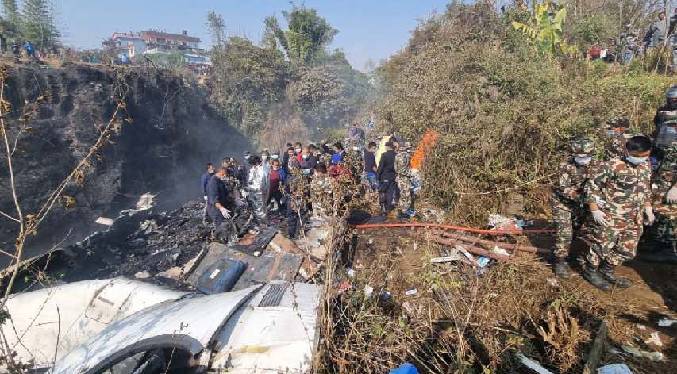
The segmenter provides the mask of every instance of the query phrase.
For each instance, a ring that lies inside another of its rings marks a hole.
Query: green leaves
[[[576,54],[576,49],[566,43],[563,37],[563,26],[567,16],[566,8],[555,5],[549,0],[545,0],[542,4],[535,5],[535,11],[529,23],[524,23],[513,21],[512,25],[514,29],[520,31],[532,41],[541,53],[546,53],[552,55],[559,53],[568,54]]]
[[[338,31],[331,26],[324,18],[318,15],[315,9],[301,7],[294,5],[293,9],[289,12],[285,11],[283,14],[288,24],[288,30],[283,30],[280,28],[276,18],[272,17],[268,17],[265,22],[266,26],[266,36],[267,44],[270,44],[270,39],[272,35],[284,50],[289,60],[296,65],[305,65],[319,62],[326,54],[326,48],[331,42]]]
[[[34,43],[35,47],[40,48],[50,48],[56,44],[60,35],[54,21],[49,0],[24,0],[21,15],[20,28],[22,37]]]

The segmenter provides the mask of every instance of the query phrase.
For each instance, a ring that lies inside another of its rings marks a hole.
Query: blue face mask
[[[636,157],[628,155],[626,158],[627,161],[636,166],[639,165],[646,163],[648,161],[648,157]]]

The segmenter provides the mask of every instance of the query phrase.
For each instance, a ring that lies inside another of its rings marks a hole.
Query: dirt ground
[[[424,373],[454,370],[464,365],[479,370],[489,368],[499,372],[528,372],[513,357],[518,351],[537,361],[553,372],[581,373],[600,326],[604,321],[609,331],[600,364],[625,363],[636,373],[662,373],[677,372],[677,324],[667,327],[658,327],[660,318],[677,319],[677,266],[651,263],[635,260],[620,268],[618,273],[631,279],[634,284],[630,289],[604,292],[592,287],[578,274],[567,280],[558,280],[544,259],[532,255],[520,256],[508,264],[491,263],[479,273],[466,265],[453,263],[431,264],[430,258],[445,255],[445,247],[431,242],[429,233],[407,229],[382,229],[370,231],[357,231],[354,240],[352,261],[348,261],[347,268],[351,269],[340,289],[344,309],[341,313],[354,313],[351,317],[342,320],[352,332],[344,337],[346,346],[365,344],[360,358],[345,350],[338,354],[339,360],[363,360],[374,364],[364,372],[376,372],[406,360],[415,363]],[[625,352],[623,346],[631,346],[654,355],[662,354],[662,360],[654,361]],[[458,319],[467,321],[464,332],[460,333],[468,342],[464,352],[459,356]],[[381,308],[373,308],[367,299],[376,299]],[[383,308],[383,295],[387,296],[391,307]],[[531,242],[548,243],[550,238],[542,237]],[[431,358],[427,351],[434,350],[437,357]],[[371,348],[377,338],[380,346]],[[356,302],[365,303],[354,310]],[[369,315],[369,319],[361,320],[359,316]],[[349,371],[349,366],[338,366]],[[440,293],[448,295],[441,299]]]

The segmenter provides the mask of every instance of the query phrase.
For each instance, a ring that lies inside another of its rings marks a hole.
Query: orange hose
[[[440,229],[462,231],[485,235],[492,235],[496,236],[503,235],[518,235],[542,233],[552,233],[556,230],[548,229],[514,230],[490,230],[478,229],[466,227],[450,225],[430,223],[383,223],[381,224],[368,224],[356,225],[355,228],[360,229],[396,228],[404,228],[408,227],[417,228],[436,228]]]

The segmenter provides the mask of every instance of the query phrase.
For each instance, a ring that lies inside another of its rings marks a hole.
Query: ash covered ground
[[[56,282],[72,282],[82,280],[108,278],[119,276],[150,278],[161,283],[166,282],[180,288],[187,287],[169,274],[165,276],[154,276],[174,268],[181,268],[198,255],[207,244],[210,234],[210,226],[203,222],[203,210],[204,204],[200,201],[189,201],[177,209],[169,212],[160,211],[153,208],[139,211],[124,211],[110,228],[105,227],[82,241],[53,252],[50,256],[42,256],[30,268],[31,276],[24,277],[21,289],[30,289],[44,285],[44,277],[37,275],[41,271],[49,275],[47,283]]]

